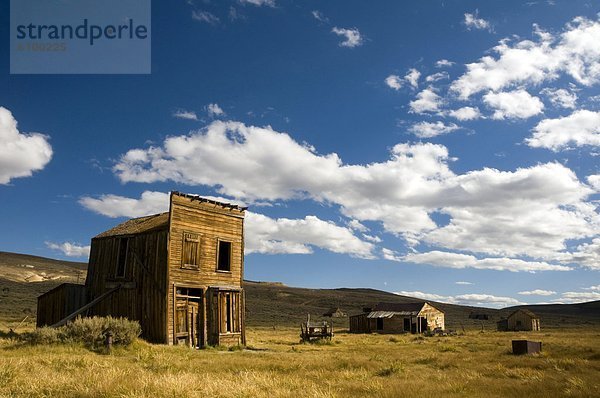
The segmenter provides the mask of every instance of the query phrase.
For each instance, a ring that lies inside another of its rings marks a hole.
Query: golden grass
[[[600,330],[553,331],[528,334],[518,333],[474,332],[452,337],[418,338],[412,335],[357,335],[338,333],[331,344],[299,344],[298,329],[277,330],[253,328],[248,331],[248,349],[237,351],[210,349],[195,351],[186,348],[151,345],[141,341],[128,348],[115,349],[111,355],[100,355],[77,345],[23,346],[8,338],[0,338],[0,397],[242,397],[353,397],[357,396],[388,397],[443,396],[448,397],[597,397],[600,390]],[[510,342],[513,337],[544,341],[543,354],[517,357],[510,354]]]

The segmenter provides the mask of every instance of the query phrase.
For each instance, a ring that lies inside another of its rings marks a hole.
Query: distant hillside
[[[269,327],[296,326],[305,319],[309,312],[314,320],[331,308],[339,308],[350,315],[362,312],[363,307],[369,307],[379,302],[422,302],[422,300],[373,289],[352,289],[348,288],[332,289],[312,289],[289,287],[277,282],[261,282],[245,281],[247,318],[248,325]],[[34,320],[38,296],[64,282],[84,283],[87,263],[62,261],[21,254],[0,252],[0,328],[21,321],[24,317],[29,316],[28,320]],[[567,305],[530,305],[526,306],[541,317],[543,327],[600,325],[600,301],[587,303]],[[470,312],[483,313],[489,315],[489,320],[482,323],[487,330],[495,329],[495,322],[520,307],[513,307],[500,310],[430,302],[445,312],[447,328],[455,329],[468,328],[481,328],[481,322],[469,318]],[[336,327],[347,327],[347,318],[334,319]]]

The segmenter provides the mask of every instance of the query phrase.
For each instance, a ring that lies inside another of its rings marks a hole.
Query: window
[[[219,294],[220,316],[220,333],[239,333],[241,329],[241,318],[240,314],[241,304],[241,296],[240,292],[234,291],[221,291]]]
[[[199,269],[199,258],[200,236],[194,233],[184,233],[183,236],[182,259],[182,268],[195,269]]]
[[[117,265],[115,273],[116,277],[125,277],[128,249],[128,238],[119,238],[118,254]]]
[[[231,271],[231,249],[232,245],[231,242],[224,241],[218,240],[217,269],[219,271]]]

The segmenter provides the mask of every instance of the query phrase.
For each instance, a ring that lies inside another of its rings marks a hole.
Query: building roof
[[[413,303],[378,303],[367,316],[369,318],[390,318],[396,315],[405,316],[417,316],[422,309],[424,305],[429,303],[423,302],[417,302]]]
[[[213,204],[218,205],[225,207],[242,211],[247,210],[248,206],[242,206],[237,204],[229,203],[223,201],[212,199],[202,197],[198,195],[182,193],[177,191],[173,191],[171,195],[175,195],[188,198],[194,200],[196,200],[200,202]]]
[[[137,234],[163,228],[164,227],[168,226],[169,218],[169,212],[162,213],[153,215],[130,219],[94,237],[95,238],[101,238],[115,236]]]
[[[539,318],[538,316],[531,311],[527,309],[523,308],[519,309],[518,309],[510,314],[508,317],[509,318],[516,314],[518,312],[522,312],[528,316],[535,319]]]

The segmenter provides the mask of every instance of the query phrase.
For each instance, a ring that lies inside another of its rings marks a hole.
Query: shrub
[[[39,328],[25,336],[25,340],[32,344],[81,343],[90,348],[97,349],[104,345],[108,333],[112,333],[113,339],[113,345],[118,345],[127,346],[134,342],[141,333],[141,329],[138,321],[131,321],[125,318],[113,318],[109,316],[106,317],[78,318],[62,327],[56,328],[49,328],[47,327]]]
[[[397,361],[393,361],[390,365],[382,369],[377,372],[377,376],[384,377],[390,376],[397,373],[402,372],[404,371],[404,367],[403,363]]]

